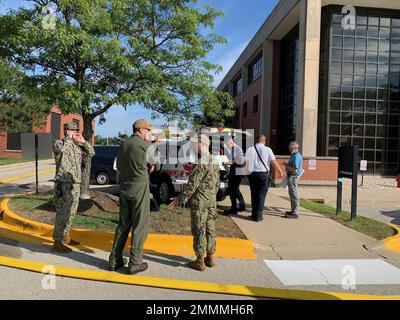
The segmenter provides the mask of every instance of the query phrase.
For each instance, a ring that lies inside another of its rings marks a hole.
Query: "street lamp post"
[[[109,144],[109,127],[107,123],[107,147]]]

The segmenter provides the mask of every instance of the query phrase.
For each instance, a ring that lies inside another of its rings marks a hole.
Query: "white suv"
[[[161,163],[160,170],[151,174],[150,179],[151,192],[160,203],[168,203],[173,196],[183,191],[187,183],[195,161],[195,158],[193,150],[189,141],[160,141],[154,143],[154,148],[158,150],[161,156]],[[220,154],[220,150],[211,150],[211,153],[216,156],[220,167],[220,187],[217,196],[217,201],[223,201],[226,197],[228,193],[228,171],[224,163],[228,162],[228,158],[224,155]]]

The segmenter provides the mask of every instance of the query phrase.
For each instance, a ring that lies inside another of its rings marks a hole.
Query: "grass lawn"
[[[22,163],[31,161],[32,160],[28,160],[20,158],[16,158],[0,157],[0,166],[3,165],[7,165],[11,164]]]
[[[301,199],[300,206],[316,213],[318,213],[328,217],[333,220],[342,224],[345,226],[379,240],[395,235],[396,233],[395,229],[379,221],[371,219],[358,215],[355,220],[350,220],[351,216],[351,213],[347,211],[342,211],[341,215],[336,215],[336,208],[331,207],[324,204],[320,204],[309,200]],[[287,197],[282,197],[288,200],[290,199]]]
[[[30,219],[50,224],[54,224],[55,211],[52,203],[53,193],[42,193],[38,195],[34,194],[29,194],[11,198],[9,206],[12,211],[21,216]],[[183,209],[181,214],[171,210],[165,205],[161,205],[160,211],[156,212],[151,212],[151,222],[150,233],[191,235],[191,230],[190,226],[191,222],[189,209]],[[96,230],[110,231],[114,232],[119,218],[117,208],[111,212],[106,212],[94,203],[88,205],[88,203],[81,204],[72,227]],[[239,238],[245,239],[244,235],[229,216],[220,215],[217,220],[216,224],[217,236]]]

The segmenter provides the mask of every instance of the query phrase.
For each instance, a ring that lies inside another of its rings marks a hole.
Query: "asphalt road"
[[[56,277],[55,289],[47,287],[43,288],[42,284],[45,276],[41,274],[10,268],[0,267],[0,299],[12,300],[15,299],[40,300],[44,299],[49,300],[67,300],[71,299],[86,300],[106,300],[110,299],[115,300],[205,300],[215,300],[219,299],[228,300],[254,300],[254,298],[248,297],[194,292],[155,288],[148,287],[90,281],[61,277]]]
[[[241,300],[253,300],[249,297],[193,292],[129,285],[107,283],[60,277],[56,277],[56,287],[52,289],[43,289],[42,284],[44,275],[6,267],[0,267],[0,299],[124,299],[153,300],[157,299],[166,300],[180,300],[184,299],[197,300],[214,300],[218,299]],[[72,253],[73,257],[51,254],[48,249],[37,246],[30,246],[18,243],[11,240],[0,238],[0,255],[18,258],[22,258],[33,261],[50,262],[55,265],[61,265],[82,268],[97,269],[99,262],[101,270],[107,267],[107,253],[101,253],[89,255],[80,252]],[[33,176],[0,184],[0,198],[24,192],[35,189],[35,176]],[[168,268],[175,269],[189,260],[191,258],[175,257],[175,261],[157,256],[146,256],[150,264],[150,276],[160,276],[159,272],[160,265],[164,265]],[[35,167],[33,163],[28,163],[2,167],[0,167],[0,181],[11,178],[27,175],[35,172]],[[39,184],[42,189],[51,189],[53,185],[54,172],[39,175]],[[45,171],[56,168],[53,160],[40,161],[39,171]],[[236,275],[228,272],[228,282],[234,283]],[[97,189],[110,188],[115,190],[115,186],[92,186]],[[253,271],[253,280],[249,282],[255,285],[259,282]],[[193,274],[190,269],[183,268],[183,274]],[[219,276],[215,276],[214,280],[218,283]],[[252,268],[257,271],[257,265]],[[238,264],[247,262],[243,260]],[[246,267],[241,269],[250,269]]]
[[[30,175],[35,173],[35,167],[34,163],[24,163],[20,164],[16,164],[8,166],[0,166],[0,182],[4,181],[3,183],[0,183],[0,198],[8,196],[13,195],[35,189],[35,183],[36,179],[34,175],[32,176],[10,181],[6,181],[5,180],[16,177],[22,177],[26,175]],[[50,173],[39,174],[39,185],[44,188],[51,188],[53,184],[52,180],[54,179],[54,172],[48,172]],[[39,162],[39,172],[51,170],[55,170],[55,165],[54,160],[44,160]]]
[[[36,183],[35,185],[36,178],[33,174],[35,173],[35,167],[34,163],[26,163],[22,164],[18,164],[7,166],[0,166],[0,198],[1,198],[29,191],[35,190]],[[54,160],[44,160],[39,162],[39,190],[52,190],[54,184],[53,181],[55,173],[55,165]],[[116,194],[118,191],[118,186],[114,185],[101,186],[97,185],[91,185],[90,189],[99,190],[104,190]],[[19,178],[11,181],[6,181],[12,178]],[[31,176],[23,178],[26,174]],[[46,172],[50,170],[52,172]],[[40,173],[44,171],[46,173]],[[2,181],[6,182],[1,183]]]
[[[294,232],[288,223],[279,217],[275,217],[276,213],[269,213],[265,220],[266,226],[249,224],[248,234],[255,228],[260,230],[250,237],[255,243],[257,260],[223,259],[217,259],[218,266],[203,273],[196,272],[184,266],[191,257],[186,257],[151,255],[146,255],[145,259],[149,264],[149,268],[142,276],[161,277],[228,284],[237,284],[284,289],[283,285],[271,269],[267,267],[263,260],[280,260],[286,252],[291,260],[303,259],[304,252],[308,254],[307,259],[311,259],[309,247],[301,246],[301,241],[307,226],[299,227],[300,222],[308,223],[306,219],[302,219],[297,224],[297,229],[303,230],[294,242],[286,241]],[[45,276],[41,274],[4,267],[0,267],[0,299],[137,299],[152,300],[156,299],[175,300],[185,299],[202,300],[227,299],[252,299],[248,297],[204,293],[139,286],[116,284],[82,280],[63,277],[56,277],[56,287],[52,289],[43,289],[42,282]],[[53,265],[104,271],[107,266],[108,252],[91,253],[79,251],[75,251],[68,255],[57,255],[52,253],[46,247],[23,244],[8,239],[0,238],[0,255],[47,263]],[[358,285],[356,290],[350,292],[370,294],[379,294],[398,295],[400,291],[400,284]],[[27,191],[29,187],[33,188],[34,177],[29,177],[0,185],[0,197],[8,195]],[[0,181],[9,178],[34,172],[34,166],[29,164],[0,168]],[[300,286],[290,286],[289,289],[349,292],[337,285],[302,285]],[[40,186],[51,189],[54,173],[48,173],[40,176]],[[336,258],[344,258],[343,248],[330,241],[331,250],[336,251]],[[47,161],[40,164],[40,171],[56,168],[53,161]],[[384,205],[393,208],[391,193],[386,200],[387,192],[381,194]],[[316,197],[325,194],[327,201],[331,191],[318,194],[317,190],[309,190],[311,196]],[[321,241],[312,237],[312,229],[309,225],[310,230],[306,235],[318,245]],[[363,251],[363,257],[372,258],[377,258],[376,254]],[[262,244],[264,238],[275,244],[264,248]],[[287,202],[275,205],[277,207],[288,206]],[[318,258],[332,259],[330,254]],[[266,202],[271,201],[273,192],[274,188]],[[319,255],[323,255],[324,250],[318,249]],[[361,258],[349,254],[348,258]],[[371,203],[366,203],[366,207],[372,208]],[[348,233],[347,228],[343,228],[342,232]],[[368,196],[359,198],[366,201]],[[248,194],[245,200],[249,203]],[[272,238],[275,231],[276,239]],[[379,201],[374,204],[379,207]],[[247,224],[244,219],[241,224]],[[275,197],[277,201],[282,198]],[[318,221],[316,217],[312,220]]]

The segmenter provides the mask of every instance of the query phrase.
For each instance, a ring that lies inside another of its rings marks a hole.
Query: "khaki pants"
[[[123,251],[127,241],[130,231],[131,233],[131,245],[129,267],[139,266],[143,261],[143,246],[148,234],[150,223],[150,202],[149,179],[144,179],[136,183],[132,183],[128,188],[129,192],[120,189],[120,204],[119,221],[115,233],[113,248],[109,260],[110,264],[115,265],[123,260]]]

